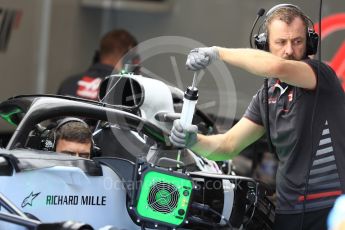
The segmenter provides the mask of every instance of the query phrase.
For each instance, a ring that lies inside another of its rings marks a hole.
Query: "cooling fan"
[[[139,191],[138,196],[136,211],[139,217],[144,220],[147,220],[152,223],[155,223],[156,226],[161,225],[174,227],[182,225],[185,221],[192,192],[193,185],[191,180],[187,175],[166,170],[154,168],[150,168],[143,174],[142,181]]]

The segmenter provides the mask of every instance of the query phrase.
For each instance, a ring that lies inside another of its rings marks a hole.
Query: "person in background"
[[[99,49],[94,58],[93,63],[86,71],[67,78],[63,81],[58,90],[57,95],[67,95],[93,100],[98,100],[98,93],[100,84],[105,77],[109,75],[118,73],[123,69],[126,64],[133,65],[138,65],[140,60],[135,51],[130,49],[136,47],[138,43],[135,37],[127,31],[123,29],[116,29],[118,30],[113,30],[104,35],[101,39]]]
[[[265,33],[256,40],[257,49],[237,49],[217,47],[206,47],[194,49],[189,53],[186,64],[187,68],[194,71],[203,69],[216,60],[220,60],[245,70],[257,76],[269,78],[267,92],[263,86],[253,98],[243,117],[229,130],[223,134],[206,136],[197,133],[197,127],[193,125],[182,127],[180,120],[175,120],[171,133],[170,140],[176,147],[189,148],[198,154],[215,161],[230,159],[234,156],[266,134],[271,141],[279,160],[276,178],[277,207],[276,205],[274,229],[285,230],[291,229],[308,230],[327,229],[326,222],[328,214],[336,199],[345,192],[345,144],[344,140],[345,132],[345,123],[340,122],[345,116],[345,94],[335,73],[328,65],[318,60],[307,57],[316,53],[318,37],[313,30],[311,21],[298,6],[290,4],[281,4],[272,8],[267,12],[264,24]]]

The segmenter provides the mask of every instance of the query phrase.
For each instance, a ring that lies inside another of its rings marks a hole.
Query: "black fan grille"
[[[158,182],[151,186],[149,193],[148,199],[148,203],[149,207],[158,212],[163,213],[169,213],[173,212],[176,208],[178,204],[179,196],[180,196],[176,186],[166,183],[162,182]]]

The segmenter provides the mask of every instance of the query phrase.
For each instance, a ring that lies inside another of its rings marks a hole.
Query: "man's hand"
[[[218,49],[214,46],[212,47],[208,47],[198,48],[191,50],[187,57],[186,66],[187,69],[195,71],[206,68],[206,67],[214,61],[218,59],[219,59],[219,53]]]
[[[186,129],[182,127],[182,126],[179,119],[178,119],[174,121],[173,126],[170,137],[169,138],[171,143],[176,147],[185,148],[189,148],[196,144],[197,140],[197,135],[198,129],[196,125],[191,125],[186,128]]]

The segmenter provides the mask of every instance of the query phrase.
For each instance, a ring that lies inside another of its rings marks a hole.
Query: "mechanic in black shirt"
[[[270,52],[254,49],[232,49],[217,47],[198,48],[191,51],[187,58],[186,67],[195,71],[202,69],[218,59],[243,69],[258,76],[269,78],[268,93],[269,125],[267,127],[266,117],[265,92],[262,87],[253,98],[244,115],[237,124],[224,134],[209,136],[197,134],[197,129],[194,125],[182,129],[179,119],[175,121],[170,138],[171,142],[177,147],[187,147],[199,154],[213,160],[225,160],[231,158],[264,135],[269,128],[270,137],[278,157],[279,163],[276,179],[277,205],[274,228],[282,230],[287,229],[326,229],[326,221],[329,211],[337,197],[345,192],[345,124],[341,121],[345,116],[345,99],[343,90],[335,73],[327,64],[307,58],[309,54],[316,54],[317,42],[317,34],[309,28],[312,22],[297,6],[290,4],[280,4],[270,9],[266,15],[264,27],[266,31],[264,40],[256,40],[257,47]]]
[[[113,30],[104,35],[100,41],[99,56],[95,58],[94,63],[89,69],[82,73],[69,77],[63,81],[57,93],[56,94],[74,96],[94,100],[98,100],[98,92],[100,84],[105,77],[112,74],[115,74],[121,71],[125,64],[138,65],[139,63],[139,56],[136,54],[134,49],[130,50],[138,45],[135,37],[127,31],[122,29],[118,30]]]

